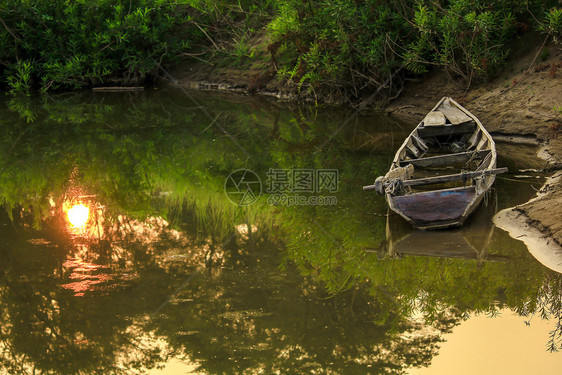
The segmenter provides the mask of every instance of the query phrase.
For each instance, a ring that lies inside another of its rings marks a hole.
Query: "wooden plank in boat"
[[[482,131],[480,130],[479,130],[471,136],[469,140],[470,144],[470,145],[467,150],[471,150],[476,148],[481,139],[483,135]]]
[[[403,180],[402,185],[406,187],[409,186],[416,186],[429,185],[443,183],[447,182],[464,180],[467,181],[474,178],[482,176],[486,176],[495,174],[499,174],[508,172],[508,168],[502,167],[503,168],[488,169],[476,171],[460,173],[456,174],[439,176],[416,179],[411,179]]]
[[[421,158],[408,160],[404,160],[400,162],[400,166],[404,166],[411,163],[415,167],[430,167],[452,165],[470,160],[472,157],[477,158],[483,158],[487,156],[490,152],[490,150],[484,150],[480,151],[473,151],[451,154],[428,157]]]
[[[429,148],[422,139],[418,137],[414,134],[412,134],[411,137],[412,143],[419,149],[425,152],[425,150],[426,152]]]
[[[423,122],[424,122],[424,126],[441,126],[446,124],[446,119],[443,113],[438,111],[433,111],[429,113],[428,113],[425,118]]]
[[[413,158],[418,158],[420,155],[420,151],[413,145],[406,145],[406,152],[408,155],[409,156]]]
[[[438,136],[447,136],[457,134],[471,133],[475,131],[476,127],[475,121],[470,121],[465,123],[454,125],[432,126],[422,126],[417,128],[418,135],[422,138],[426,138]]]
[[[400,180],[403,187],[407,187],[440,184],[455,181],[468,181],[474,178],[499,174],[508,172],[508,168],[503,167],[501,168],[487,169],[448,175],[429,177],[425,178]],[[376,184],[363,186],[363,191],[371,190],[375,190],[379,187]],[[386,181],[383,182],[384,187],[393,182]]]
[[[472,119],[464,112],[458,108],[452,105],[449,100],[445,100],[439,108],[439,109],[451,123],[451,124],[456,125],[471,121]]]
[[[392,197],[393,203],[397,210],[401,212],[412,220],[415,225],[423,226],[425,224],[435,222],[455,221],[460,220],[467,206],[474,200],[476,192],[474,186],[457,189],[433,191]]]

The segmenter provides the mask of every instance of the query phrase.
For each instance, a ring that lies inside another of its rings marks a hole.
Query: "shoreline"
[[[544,244],[552,241],[562,247],[562,179],[552,180],[562,169],[562,94],[562,73],[554,74],[543,69],[537,69],[539,62],[534,63],[538,48],[512,62],[501,76],[491,81],[475,85],[469,89],[460,82],[452,80],[445,72],[435,72],[405,87],[400,97],[383,107],[389,115],[410,122],[418,123],[443,95],[452,97],[479,118],[495,140],[515,144],[519,143],[538,145],[537,156],[545,161],[542,171],[553,172],[539,195],[524,203],[510,209],[517,212],[518,229],[510,223],[508,232],[516,239],[520,239],[521,231],[540,231]],[[316,102],[316,98],[304,98],[278,79],[266,72],[246,71],[227,68],[223,71],[198,67],[197,64],[187,64],[178,68],[176,84],[182,87],[206,90],[231,92],[247,95],[259,95],[283,101],[293,101]],[[562,50],[551,45],[551,50],[555,50],[547,60],[540,62],[541,66],[562,64]],[[263,82],[259,90],[251,90],[251,79],[257,75],[266,76],[270,79]],[[321,98],[325,104],[345,105],[350,101],[331,98]],[[494,221],[505,227],[502,218],[508,216],[510,221],[513,215],[500,214]]]
[[[499,228],[507,232],[512,238],[517,239],[525,243],[530,253],[541,263],[546,267],[559,273],[562,273],[562,246],[552,236],[547,233],[547,229],[538,227],[537,223],[533,222],[521,207],[534,202],[539,201],[548,194],[548,190],[550,186],[556,185],[560,186],[562,182],[562,172],[558,171],[553,176],[549,177],[541,189],[538,191],[536,196],[527,202],[514,207],[504,209],[497,213],[493,218],[494,225]]]

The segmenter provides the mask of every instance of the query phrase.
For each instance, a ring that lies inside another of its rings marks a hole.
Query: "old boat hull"
[[[399,214],[416,227],[422,229],[434,229],[458,226],[462,225],[467,218],[479,204],[483,196],[476,197],[476,190],[474,186],[454,189],[445,189],[399,196],[387,196],[390,208]]]
[[[438,229],[461,226],[480,203],[495,181],[496,165],[497,156],[494,141],[478,119],[452,99],[444,96],[412,132],[397,151],[389,172],[387,176],[407,167],[413,169],[413,175],[400,180],[401,185],[408,185],[399,192],[387,189],[385,194],[390,208],[415,227],[421,229]],[[456,174],[439,177],[442,171],[454,170],[455,166],[459,169]]]

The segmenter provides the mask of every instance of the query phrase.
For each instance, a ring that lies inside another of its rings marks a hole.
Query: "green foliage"
[[[503,9],[491,10],[483,3],[469,4],[463,0],[452,2],[447,10],[433,3],[427,6],[420,6],[414,14],[416,39],[405,49],[405,66],[418,74],[420,66],[424,67],[430,64],[437,64],[468,80],[477,77],[483,77],[493,72],[504,61],[508,54],[506,43],[515,31],[515,19],[512,13]]]
[[[10,87],[12,92],[29,92],[32,85],[43,91],[56,88],[79,88],[90,85],[112,82],[127,84],[141,83],[155,73],[158,63],[168,65],[176,61],[180,52],[190,47],[200,31],[187,28],[179,29],[187,20],[189,6],[165,0],[134,0],[124,3],[112,0],[78,1],[67,0],[54,2],[46,0],[33,1],[5,0],[0,7],[4,27],[0,28],[0,76]]]
[[[360,70],[373,81],[381,81],[383,72],[387,72],[397,65],[396,57],[387,41],[397,39],[399,34],[405,31],[405,22],[394,15],[388,4],[373,1],[353,2],[341,0],[337,1],[281,1],[279,16],[271,22],[268,29],[271,39],[284,47],[290,53],[296,50],[298,57],[289,77],[299,85],[313,85],[319,83],[343,84],[353,70]],[[280,54],[285,52],[280,48]]]
[[[277,0],[240,0],[235,2],[223,0],[191,0],[189,5],[198,11],[197,17],[189,17],[189,23],[195,25],[197,31],[201,32],[202,38],[201,50],[197,56],[204,56],[198,59],[206,62],[210,60],[217,61],[218,66],[232,65],[243,66],[257,60],[256,47],[263,43],[259,40],[263,28],[271,19],[276,10]]]
[[[31,76],[33,69],[31,61],[27,61],[19,60],[13,67],[14,75],[8,76],[7,80],[10,87],[10,92],[16,94],[16,93],[29,95],[31,87]]]
[[[233,39],[232,48],[232,56],[234,57],[235,61],[238,65],[244,60],[248,58],[250,59],[254,57],[255,52],[250,45],[245,34],[243,36],[237,37]]]
[[[493,76],[504,63],[510,52],[510,41],[516,34],[526,30],[531,26],[554,35],[560,35],[562,20],[562,10],[555,8],[557,1],[531,1],[524,3],[510,0],[484,1],[453,0],[446,3],[420,0],[395,0],[387,2],[372,0],[359,1],[333,0],[279,0],[277,17],[268,25],[268,32],[275,50],[271,53],[295,55],[289,65],[280,67],[281,72],[300,86],[329,84],[333,86],[352,87],[357,91],[367,87],[392,86],[394,80],[400,82],[400,77],[390,77],[390,73],[402,67],[416,74],[424,73],[433,66],[442,68],[469,81]],[[533,24],[528,19],[545,19],[543,26]]]
[[[2,24],[0,28],[0,82],[13,93],[28,94],[33,87],[45,92],[55,88],[76,89],[101,84],[140,84],[155,78],[158,65],[171,66],[186,54],[205,61],[215,57],[223,64],[243,65],[252,62],[264,62],[265,51],[255,49],[267,43],[274,67],[300,91],[304,88],[313,93],[317,87],[353,89],[353,95],[361,95],[361,91],[382,87],[399,92],[404,76],[392,74],[402,68],[415,74],[422,74],[436,66],[470,82],[492,76],[499,70],[509,55],[513,37],[529,29],[540,31],[559,41],[562,31],[562,9],[556,0],[519,2],[512,0],[483,1],[455,0],[443,3],[427,0],[396,0],[385,2],[377,0],[242,0],[235,2],[224,0],[134,0],[125,3],[115,0],[76,1],[72,0],[48,1],[4,0],[0,6]]]
[[[544,16],[544,21],[539,27],[540,30],[552,36],[555,42],[559,43],[562,36],[562,8],[553,8]]]

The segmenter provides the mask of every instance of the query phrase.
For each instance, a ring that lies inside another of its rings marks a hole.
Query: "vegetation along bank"
[[[206,88],[223,88],[250,93],[260,93],[288,99],[357,105],[371,103],[384,104],[393,114],[418,121],[441,96],[453,96],[479,117],[493,134],[515,135],[544,144],[547,161],[545,168],[557,171],[561,159],[562,97],[561,72],[562,4],[560,0],[497,1],[349,0],[241,0],[237,2],[222,0],[133,0],[126,2],[114,0],[66,0],[54,2],[49,0],[3,0],[0,5],[0,86],[14,95],[115,85],[147,85],[165,77],[163,71],[169,71],[182,85]],[[518,208],[532,223],[562,244],[562,194],[559,183],[552,182],[541,199]]]

